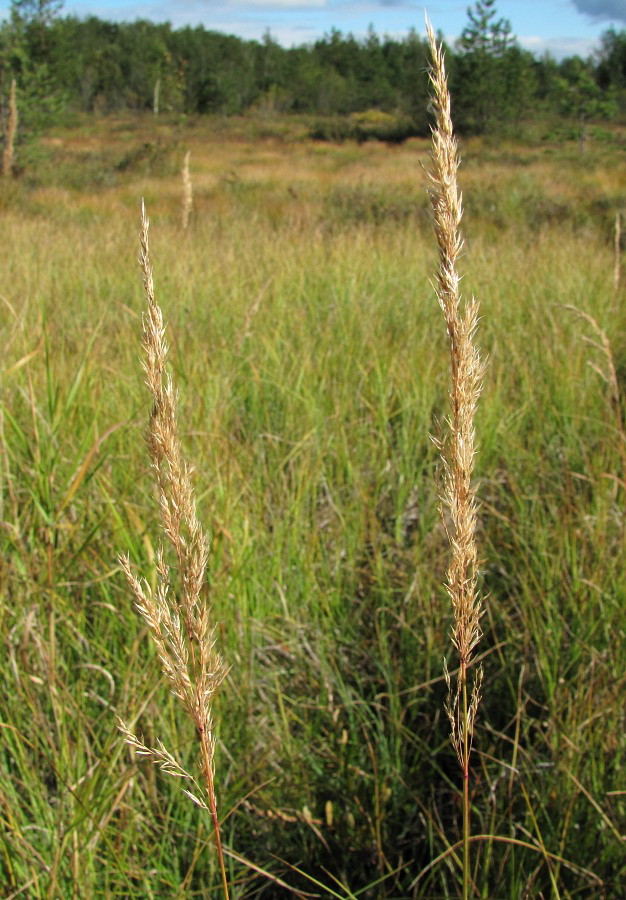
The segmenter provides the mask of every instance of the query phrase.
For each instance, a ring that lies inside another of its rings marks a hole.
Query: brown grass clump
[[[14,162],[14,147],[17,130],[18,120],[18,115],[16,99],[16,80],[12,79],[10,88],[9,101],[9,109],[7,126],[2,158],[2,173],[4,177],[8,177],[12,175]]]
[[[164,676],[195,726],[200,750],[201,786],[159,742],[156,748],[146,746],[122,721],[119,725],[128,743],[168,773],[182,778],[194,787],[194,791],[184,790],[192,800],[210,813],[213,823],[223,894],[229,897],[221,844],[214,781],[214,763],[215,741],[213,729],[212,700],[226,673],[226,666],[215,648],[214,627],[210,620],[209,609],[202,596],[209,551],[209,541],[196,516],[191,467],[183,459],[176,421],[176,395],[170,375],[165,371],[168,350],[162,313],[155,299],[148,243],[148,220],[142,203],[140,260],[147,306],[143,319],[144,370],[153,405],[146,434],[146,445],[158,490],[162,528],[175,554],[179,588],[174,589],[163,546],[157,552],[157,583],[155,589],[133,575],[127,556],[119,559],[136,606],[146,623],[159,658]]]
[[[439,250],[439,266],[436,278],[436,292],[445,319],[450,349],[451,379],[450,399],[451,403],[447,437],[438,443],[444,470],[441,498],[441,514],[452,551],[452,556],[447,572],[447,588],[453,611],[452,641],[458,655],[458,671],[454,688],[446,666],[449,694],[446,709],[451,724],[451,739],[463,773],[464,897],[469,887],[469,764],[475,719],[480,698],[482,670],[478,668],[469,691],[467,681],[474,650],[481,636],[482,601],[477,586],[478,565],[476,541],[477,508],[476,490],[471,481],[475,454],[474,414],[480,393],[484,366],[474,340],[478,319],[478,304],[474,298],[461,306],[457,261],[464,245],[458,228],[462,217],[462,201],[457,186],[458,150],[450,115],[450,103],[443,52],[436,42],[431,26],[426,22],[432,60],[430,78],[433,90],[432,102],[436,123],[432,130],[431,200],[434,217],[434,228]]]

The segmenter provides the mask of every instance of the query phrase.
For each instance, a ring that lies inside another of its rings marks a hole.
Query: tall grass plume
[[[461,768],[463,783],[463,895],[467,898],[469,887],[469,769],[474,726],[480,698],[482,670],[477,668],[470,687],[467,674],[472,665],[474,650],[481,637],[482,600],[477,586],[478,562],[476,539],[477,515],[476,489],[472,482],[475,453],[474,416],[485,368],[474,340],[478,319],[478,304],[474,297],[464,304],[461,299],[457,262],[464,245],[459,229],[462,216],[462,199],[457,186],[458,149],[450,114],[450,98],[442,48],[437,43],[428,20],[426,24],[431,55],[430,76],[435,124],[432,130],[432,161],[430,192],[439,257],[435,289],[445,320],[449,342],[451,374],[450,405],[447,436],[437,442],[443,465],[443,483],[440,496],[442,518],[451,549],[451,556],[446,579],[453,612],[452,640],[458,659],[458,668],[454,682],[446,666],[445,671],[448,688],[446,711],[451,725],[451,740]]]
[[[156,747],[148,747],[120,720],[119,726],[127,741],[140,754],[149,758],[167,773],[180,777],[193,789],[184,792],[197,804],[208,811],[212,819],[223,895],[229,897],[221,842],[214,782],[215,741],[212,708],[214,696],[226,674],[225,663],[215,648],[214,627],[203,592],[209,552],[209,541],[197,518],[191,468],[183,457],[176,420],[177,399],[171,377],[166,371],[167,347],[162,312],[155,299],[148,241],[149,223],[142,203],[140,242],[141,248],[140,262],[147,308],[143,317],[143,367],[153,404],[146,433],[146,445],[158,492],[162,528],[175,558],[175,569],[178,575],[175,587],[163,545],[158,548],[156,564],[157,576],[155,589],[132,573],[128,557],[120,556],[119,560],[138,611],[144,619],[159,659],[165,680],[195,726],[199,746],[201,781],[197,782],[159,741]]]

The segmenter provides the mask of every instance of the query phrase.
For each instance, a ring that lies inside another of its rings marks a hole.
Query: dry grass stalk
[[[589,325],[596,336],[595,340],[587,336],[582,337],[584,341],[600,353],[600,358],[604,360],[604,366],[589,359],[588,364],[607,386],[608,390],[607,398],[609,409],[614,417],[615,429],[622,466],[622,476],[616,481],[626,489],[626,431],[622,413],[622,401],[617,373],[610,341],[606,333],[593,316],[572,305],[564,305],[566,309],[585,321]]]
[[[252,303],[248,308],[245,315],[242,329],[237,342],[237,351],[240,352],[247,340],[249,340],[252,334],[252,324],[259,310],[267,289],[270,283],[269,279],[260,290]]]
[[[16,80],[12,79],[10,88],[9,101],[9,112],[2,159],[2,173],[4,177],[9,177],[12,175],[14,162],[14,147],[17,130],[18,120],[18,114],[16,100]]]
[[[447,588],[453,611],[452,641],[458,655],[458,672],[454,687],[446,667],[449,694],[446,708],[451,727],[451,739],[461,767],[463,780],[464,897],[469,889],[469,764],[475,719],[479,702],[482,671],[479,667],[468,691],[468,670],[472,663],[473,652],[481,636],[482,600],[477,586],[478,566],[476,540],[477,508],[476,491],[471,481],[475,454],[474,414],[480,393],[484,367],[474,340],[478,319],[478,302],[473,298],[462,306],[456,260],[464,247],[459,228],[462,215],[462,201],[457,187],[458,151],[450,114],[450,102],[443,51],[437,44],[428,20],[426,24],[431,55],[430,79],[432,88],[432,102],[436,123],[432,130],[431,198],[439,257],[435,289],[445,319],[449,341],[451,370],[450,411],[447,437],[437,442],[442,459],[444,475],[441,496],[441,514],[453,554],[447,572]]]
[[[619,212],[617,212],[615,217],[614,240],[614,263],[613,286],[615,293],[619,289],[621,274],[621,217]]]
[[[183,192],[182,213],[182,224],[183,230],[187,229],[192,211],[193,207],[193,203],[192,186],[189,169],[190,151],[187,151],[184,157],[182,171]]]
[[[214,783],[214,761],[215,741],[213,729],[212,700],[226,673],[224,662],[215,648],[214,629],[202,594],[209,551],[209,542],[196,516],[191,467],[183,459],[176,422],[177,397],[170,376],[165,370],[168,349],[161,310],[155,300],[152,270],[149,258],[148,233],[149,223],[142,203],[140,263],[147,306],[143,319],[144,370],[153,405],[146,434],[146,443],[152,469],[158,489],[162,528],[175,554],[179,590],[174,590],[163,546],[157,552],[157,582],[154,590],[133,574],[127,556],[119,559],[137,608],[145,621],[159,658],[164,676],[195,726],[200,748],[200,765],[204,797],[185,791],[196,803],[209,810],[213,823],[223,894],[229,897],[221,843]],[[147,747],[125,724],[119,723],[128,743],[168,773],[191,780],[197,791],[199,787],[161,744],[156,748]]]

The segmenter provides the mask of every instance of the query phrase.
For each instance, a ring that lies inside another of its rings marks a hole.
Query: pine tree
[[[467,10],[469,21],[462,33],[457,45],[459,56],[455,80],[457,107],[455,118],[463,128],[482,133],[492,130],[501,121],[507,117],[510,87],[507,83],[507,66],[509,51],[516,47],[510,23],[507,19],[499,18],[495,5],[495,0],[479,0]]]

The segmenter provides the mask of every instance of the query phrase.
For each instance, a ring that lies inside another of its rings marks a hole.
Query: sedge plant
[[[188,797],[209,813],[212,821],[223,897],[228,899],[229,893],[220,834],[214,779],[215,741],[212,710],[214,696],[226,674],[226,665],[215,648],[214,627],[203,592],[210,543],[196,515],[191,468],[183,457],[176,420],[177,400],[171,377],[165,370],[168,350],[162,313],[155,299],[148,243],[149,223],[142,203],[140,242],[141,246],[140,263],[147,307],[143,317],[143,365],[152,404],[146,435],[146,445],[158,493],[162,528],[175,558],[175,568],[168,565],[163,545],[158,548],[156,566],[157,577],[155,588],[134,576],[127,556],[119,559],[136,607],[146,623],[166,681],[195,726],[199,749],[201,778],[196,781],[158,740],[156,747],[149,747],[122,721],[119,726],[128,744],[169,774],[180,778],[194,790],[183,789]],[[173,569],[177,572],[176,585],[172,576]]]
[[[461,769],[463,786],[463,898],[469,897],[470,875],[469,854],[470,832],[470,807],[469,792],[470,758],[475,720],[479,703],[482,671],[479,666],[469,678],[474,651],[481,637],[482,600],[478,587],[478,561],[476,539],[477,513],[476,489],[472,482],[475,453],[474,415],[481,388],[484,367],[475,340],[478,318],[478,304],[474,297],[464,304],[460,292],[457,262],[464,245],[459,229],[462,216],[462,200],[457,186],[458,148],[451,121],[449,92],[442,48],[437,45],[431,26],[426,22],[431,55],[430,76],[435,124],[432,129],[432,167],[430,173],[430,192],[439,260],[435,283],[436,294],[445,320],[449,344],[451,373],[450,402],[447,435],[437,443],[443,466],[443,482],[440,495],[440,512],[452,552],[446,575],[446,586],[452,604],[453,620],[451,638],[456,652],[458,665],[453,679],[446,666],[445,672],[448,689],[446,709],[451,728],[451,740]]]

